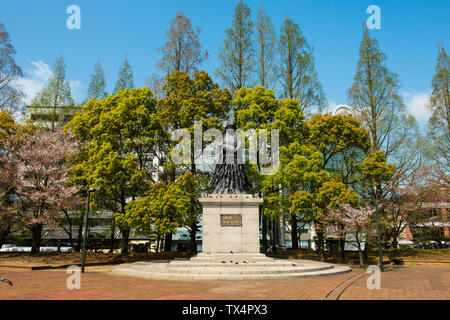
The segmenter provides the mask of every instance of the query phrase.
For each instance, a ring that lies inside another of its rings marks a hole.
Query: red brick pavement
[[[294,300],[324,299],[333,289],[338,288],[329,298],[350,299],[443,299],[450,300],[450,266],[419,266],[388,267],[386,272],[381,275],[381,290],[368,290],[366,284],[367,276],[364,269],[355,268],[352,273],[325,277],[287,280],[235,281],[171,281],[153,280],[116,275],[104,269],[98,268],[88,268],[82,277],[80,290],[69,290],[66,286],[66,280],[69,275],[64,270],[34,271],[28,271],[16,269],[0,269],[0,277],[7,278],[14,282],[13,288],[0,281],[0,299],[84,299],[88,300],[111,299],[149,299],[154,300],[177,299],[200,299],[238,300],[245,299],[259,300],[270,299]],[[361,277],[345,289],[340,284],[358,273]]]

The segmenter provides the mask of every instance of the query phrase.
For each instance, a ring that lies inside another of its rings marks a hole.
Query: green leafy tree
[[[219,56],[220,66],[215,72],[223,82],[225,86],[229,88],[232,92],[236,92],[241,88],[251,86],[252,82],[254,48],[252,39],[254,26],[251,20],[251,12],[249,7],[240,0],[234,10],[234,15],[232,23],[232,27],[226,30],[226,37],[223,42],[223,46],[222,51]]]
[[[88,92],[87,99],[85,100],[95,99],[99,100],[105,98],[107,95],[106,88],[106,84],[104,76],[104,72],[100,62],[100,59],[94,67],[94,74],[91,75],[91,80],[88,87]]]
[[[14,118],[8,111],[9,110],[3,110],[1,111],[0,112],[0,150],[3,150],[3,145],[7,138],[9,137],[17,131],[19,127],[19,125],[15,123],[15,119]]]
[[[231,102],[231,93],[226,89],[220,89],[217,83],[213,81],[206,71],[195,72],[192,78],[187,73],[175,71],[172,75],[167,76],[164,88],[165,96],[160,101],[159,106],[159,112],[166,122],[168,130],[187,129],[194,134],[194,121],[201,121],[204,127],[216,127],[225,119],[229,110]]]
[[[199,215],[202,211],[201,204],[196,200],[200,198],[201,194],[207,191],[207,183],[209,179],[208,175],[195,174],[190,171],[188,171],[177,178],[177,183],[184,196],[188,199],[186,206],[182,208],[182,225],[187,228],[190,233],[190,253],[194,255],[197,251],[196,238],[196,233],[198,230]]]
[[[436,67],[436,71],[432,81],[432,85],[433,89],[428,106],[432,113],[428,125],[428,133],[433,143],[432,150],[432,157],[440,167],[441,175],[448,177],[450,165],[450,80],[450,59],[442,44],[439,44],[439,49]]]
[[[292,201],[299,203],[299,198],[304,199],[315,198],[319,189],[323,183],[329,180],[329,173],[322,169],[323,157],[321,153],[316,151],[313,147],[305,145],[301,145],[297,142],[292,142],[288,148],[284,147],[281,148],[281,159],[282,167],[279,173],[281,176],[281,184],[284,188],[285,196],[285,203],[284,210],[294,209]],[[288,211],[290,216],[290,225],[292,245],[292,249],[298,249],[298,232],[308,223],[318,221],[319,217],[316,210],[307,209],[304,211],[297,207],[295,211]],[[298,222],[302,223],[299,228]],[[299,191],[303,192],[296,194]]]
[[[370,146],[367,131],[356,118],[351,115],[343,115],[315,114],[308,123],[309,127],[309,135],[308,139],[309,143],[317,147],[323,156],[323,168],[331,173],[339,176],[341,181],[348,186],[356,187],[361,181],[360,166]]]
[[[14,231],[13,227],[17,220],[13,207],[14,203],[11,198],[14,190],[9,183],[1,183],[0,186],[0,248],[5,242],[8,236]],[[0,152],[5,153],[5,143],[13,136],[17,133],[19,126],[15,122],[13,117],[9,113],[7,109],[0,111]],[[0,167],[5,167],[5,161],[0,162]]]
[[[255,22],[256,36],[255,56],[256,68],[256,72],[258,76],[258,84],[269,89],[275,89],[276,83],[278,78],[277,61],[277,38],[275,29],[270,18],[265,13],[263,8],[261,7],[259,11]]]
[[[64,125],[66,109],[74,106],[75,102],[71,94],[70,84],[68,80],[66,80],[66,66],[64,57],[60,55],[55,62],[53,73],[49,80],[47,85],[34,97],[31,103],[31,106],[39,107],[41,112],[47,114],[48,119],[50,122],[51,129],[55,129],[55,127]]]
[[[134,88],[133,79],[134,81],[131,65],[130,65],[126,55],[125,54],[124,64],[120,67],[119,72],[119,77],[116,83],[114,91],[114,94],[121,90],[129,89]]]
[[[228,114],[232,98],[231,93],[226,89],[220,89],[217,83],[214,83],[210,76],[204,71],[195,72],[192,77],[183,72],[176,71],[166,77],[166,83],[163,88],[164,92],[164,97],[159,100],[158,109],[158,113],[167,132],[174,132],[179,129],[187,129],[192,137],[194,133],[194,126],[196,121],[201,122],[203,132],[209,128],[214,128],[221,127]],[[189,171],[195,176],[194,180],[202,180],[203,173],[199,171],[196,164],[200,160],[199,155],[192,151],[190,165],[175,165],[171,159],[171,153],[178,142],[172,142],[168,147],[161,159],[160,164],[164,169],[160,177],[165,181],[175,181],[180,176]],[[191,225],[186,227],[190,229],[191,239],[191,251],[196,251],[195,240],[195,236],[198,229],[198,218],[201,212],[197,196],[194,196],[195,192],[190,192],[191,196],[191,207],[194,211],[193,215],[190,220]],[[171,236],[170,233],[166,240],[166,249],[170,250]],[[194,139],[191,139],[191,150],[194,150]],[[198,184],[199,188],[202,188],[202,184]]]
[[[301,183],[293,178],[293,171],[299,163],[291,163],[296,151],[300,152],[301,147],[305,142],[307,134],[307,126],[298,100],[293,99],[277,100],[273,91],[257,86],[253,88],[243,88],[238,91],[235,96],[233,112],[237,126],[245,130],[254,129],[258,136],[261,129],[267,129],[269,140],[273,129],[279,130],[279,142],[281,146],[281,160],[279,169],[275,175],[265,175],[261,173],[262,166],[257,152],[257,165],[248,165],[250,179],[253,183],[254,192],[258,192],[264,197],[264,202],[261,208],[263,237],[263,250],[267,249],[266,237],[268,226],[268,219],[272,219],[272,225],[277,227],[279,219],[284,219],[284,212],[290,212],[289,196],[294,192],[302,187]],[[296,244],[297,231],[301,228],[296,223],[302,218],[295,215],[289,215],[294,240]],[[272,227],[272,238],[274,251],[276,249],[276,228]],[[292,169],[292,172],[286,169]]]
[[[367,178],[372,181],[372,185],[375,187],[380,187],[382,183],[391,180],[396,170],[396,165],[387,163],[387,158],[383,150],[378,150],[373,152],[368,156],[364,160],[361,167],[363,175]]]
[[[361,169],[362,163],[370,146],[367,131],[356,118],[351,115],[343,115],[315,114],[309,122],[309,134],[308,141],[320,151],[323,156],[323,169],[328,171],[334,179],[342,183],[347,187],[351,187],[354,191],[364,195],[365,190],[362,188],[363,180]],[[340,232],[338,232],[339,244],[342,259],[345,259],[345,230],[342,226],[338,225]],[[342,212],[342,208],[337,208],[335,212]]]
[[[93,208],[102,209],[107,209],[114,214],[111,239],[114,243],[114,227],[116,222],[122,234],[122,252],[127,254],[130,227],[122,217],[126,212],[125,207],[130,199],[136,199],[144,195],[153,180],[153,158],[158,151],[159,138],[165,134],[156,111],[156,100],[148,88],[122,90],[101,100],[92,99],[83,106],[83,112],[76,115],[67,127],[73,130],[79,139],[85,143],[76,165],[73,169],[75,176],[73,180],[76,184],[88,187],[96,187],[101,189],[93,195]]]
[[[235,122],[238,128],[245,130],[252,129],[267,129],[269,125],[273,123],[276,110],[278,109],[278,103],[273,90],[269,90],[262,86],[257,86],[253,88],[242,88],[236,92],[234,101],[233,102],[233,111]]]
[[[233,114],[237,128],[245,130],[254,129],[258,138],[260,129],[269,129],[273,123],[276,111],[279,107],[273,90],[269,90],[263,87],[257,86],[254,88],[242,88],[235,94],[235,98],[233,102]],[[253,192],[263,195],[263,183],[264,179],[269,179],[268,177],[260,174],[261,169],[258,152],[256,155],[257,164],[247,164],[247,172],[250,180],[253,185]],[[267,251],[267,230],[268,218],[277,219],[279,214],[269,214],[271,205],[275,205],[275,202],[271,203],[268,194],[264,194],[265,203],[260,208],[260,215],[262,215],[262,239],[263,251]],[[267,186],[266,192],[272,193],[277,187],[272,188],[271,180],[264,182]],[[246,148],[250,148],[248,141],[246,141]]]
[[[311,108],[315,106],[320,109],[327,103],[314,65],[313,49],[309,45],[298,25],[293,20],[286,18],[281,28],[279,38],[279,45],[281,64],[281,84],[284,92],[282,96],[292,99],[299,99],[301,107],[304,113],[309,113]]]
[[[342,182],[331,179],[331,180],[324,182],[322,186],[318,190],[315,200],[316,214],[315,221],[315,225],[318,241],[318,250],[322,260],[324,257],[324,234],[326,230],[326,221],[331,211],[341,209],[344,204],[354,207],[358,206],[359,202],[359,198],[354,189],[348,187]],[[345,247],[345,233],[342,228],[338,235],[341,251],[341,255],[342,259],[345,259],[344,249]]]
[[[376,150],[367,156],[364,160],[361,166],[362,174],[366,182],[366,188],[371,197],[377,213],[376,219],[377,227],[378,229],[378,224],[385,225],[392,225],[392,218],[395,213],[395,209],[386,205],[395,198],[401,203],[405,198],[401,199],[395,194],[395,190],[399,190],[398,181],[393,181],[394,175],[398,175],[397,165],[388,163],[386,155],[383,150]],[[404,219],[400,219],[402,215],[397,215],[395,223],[403,224]],[[379,200],[382,205],[380,211],[378,204]],[[381,241],[381,233],[379,233],[379,241]],[[384,220],[380,221],[379,214]],[[383,184],[388,185],[383,189]],[[390,228],[391,232],[394,228]]]
[[[187,215],[189,209],[190,203],[189,197],[180,189],[179,185],[175,182],[163,183],[165,182],[159,182],[150,187],[150,188],[144,197],[130,202],[125,208],[126,214],[122,215],[119,220],[121,224],[128,225],[134,229],[135,234],[139,233],[148,235],[157,234],[157,250],[159,249],[160,243],[164,234],[173,233],[182,223],[183,216]]]

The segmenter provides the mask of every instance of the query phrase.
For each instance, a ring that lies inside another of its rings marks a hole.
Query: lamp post
[[[91,188],[87,190],[87,196],[88,194],[87,201],[86,217],[85,224],[85,230],[83,239],[82,256],[82,260],[81,273],[84,273],[86,257],[86,245],[87,241],[88,225],[89,213],[90,197],[90,193],[93,192],[97,191],[100,189],[98,188]]]
[[[377,239],[377,240],[379,252],[380,270],[380,271],[384,273],[383,258],[383,254],[381,244],[381,236],[379,218],[379,211],[377,199],[377,191],[378,187],[374,186],[372,188],[372,195],[375,208],[376,216]]]

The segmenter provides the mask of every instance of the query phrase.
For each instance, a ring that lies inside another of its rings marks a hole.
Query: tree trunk
[[[161,235],[160,243],[159,252],[162,252],[164,249],[165,240],[164,239],[164,235]]]
[[[129,237],[130,229],[128,228],[126,229],[122,229],[120,230],[122,234],[121,250],[121,254],[126,255],[128,254],[129,250],[128,251]]]
[[[272,238],[273,244],[272,242],[273,249],[273,253],[277,253],[277,234],[276,229],[277,231],[276,224],[276,218],[272,219]]]
[[[392,244],[392,247],[395,249],[399,248],[398,247],[398,242],[397,238],[394,237]]]
[[[110,248],[109,252],[112,253],[114,252],[115,233],[115,219],[113,215],[112,219],[111,230],[110,238],[111,240]]]
[[[67,233],[71,247],[74,248],[75,246],[73,236],[73,219],[71,218],[69,213],[68,210],[64,209],[61,211],[63,211],[66,217],[69,227],[67,230],[62,222],[60,226]],[[58,250],[59,252],[59,247]]]
[[[368,259],[369,247],[368,235],[366,233],[365,240],[365,244],[364,255],[364,259]]]
[[[360,244],[358,247],[359,258],[360,262],[360,267],[363,267],[364,262],[363,259],[363,255]]]
[[[298,240],[297,223],[297,219],[296,214],[291,214],[291,235],[292,249],[294,250],[298,250]]]
[[[267,218],[268,225],[269,241],[268,245],[271,246],[272,246],[273,242],[273,224],[271,219],[269,218]]]
[[[320,258],[321,261],[325,261],[324,250],[324,236],[323,232],[317,232],[318,244],[317,243],[318,249],[318,251]]]
[[[78,231],[77,244],[75,250],[76,252],[80,252],[82,247],[83,229],[84,215],[81,215],[80,217],[80,221],[78,227]]]
[[[342,262],[343,261],[345,260],[345,234],[343,238],[342,235],[339,240],[340,250]]]
[[[158,253],[159,251],[159,249],[161,236],[158,232],[157,236],[157,240],[155,252]]]
[[[262,219],[262,251],[265,252],[266,252],[268,247],[267,238],[267,216],[266,218],[263,214]]]
[[[0,238],[0,249],[6,241],[6,239],[11,232],[11,228],[9,224],[5,229],[1,231]]]
[[[190,251],[191,255],[195,255],[197,252],[196,238],[196,234],[198,229],[198,227],[196,223],[195,223],[191,225],[190,230]]]
[[[42,232],[42,224],[36,224],[31,227],[32,234],[32,243],[31,254],[35,254],[39,253],[40,249]]]
[[[165,235],[164,247],[164,251],[167,252],[171,252],[172,244],[172,233],[169,233]]]

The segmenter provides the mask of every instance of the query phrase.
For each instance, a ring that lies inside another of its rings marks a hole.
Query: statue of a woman
[[[216,164],[215,170],[207,186],[213,189],[213,193],[222,194],[245,194],[251,187],[245,172],[243,161],[238,161],[238,150],[241,150],[241,139],[237,138],[235,125],[232,123],[226,125],[226,133],[225,143],[222,149],[222,163]],[[233,130],[232,133],[227,132],[229,130]]]

